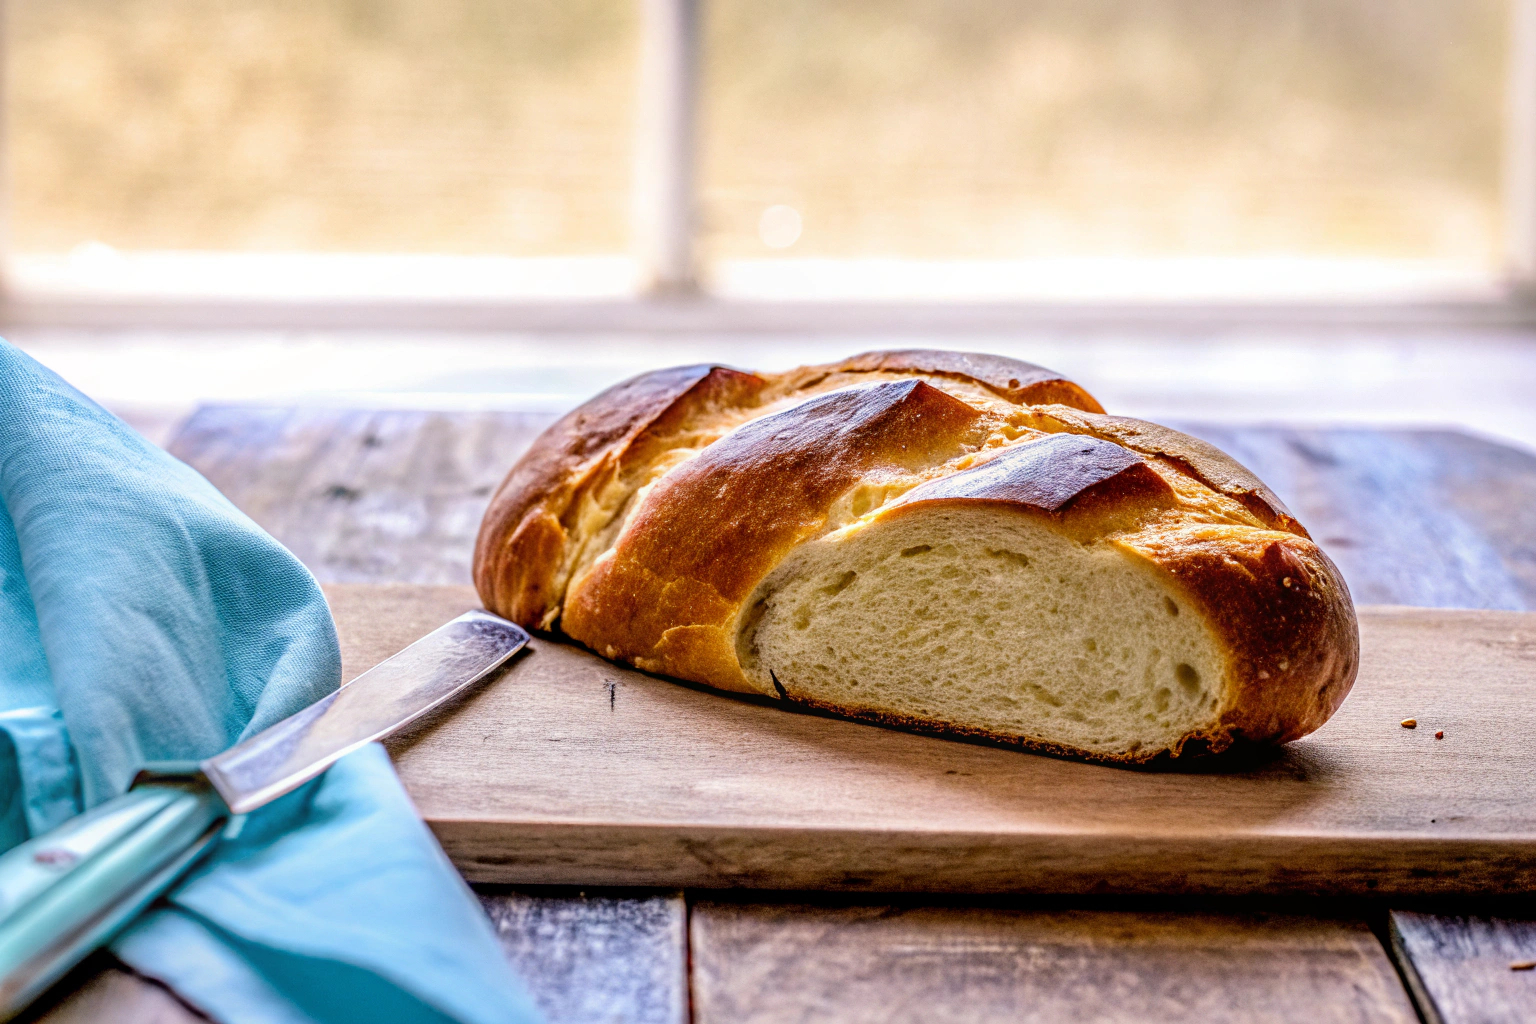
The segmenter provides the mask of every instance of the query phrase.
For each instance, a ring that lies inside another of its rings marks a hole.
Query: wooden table
[[[792,1021],[1126,1021],[1491,1022],[1536,1020],[1536,971],[1510,967],[1536,958],[1536,908],[1524,894],[1489,893],[1486,900],[1427,903],[1413,901],[1144,898],[880,898],[726,891],[677,893],[481,889],[481,897],[509,956],[552,1022],[775,1024]],[[217,407],[200,409],[169,445],[329,582],[464,583],[480,511],[514,457],[551,418],[543,415]],[[1339,563],[1359,603],[1536,610],[1536,456],[1447,431],[1244,429],[1185,424],[1243,460],[1278,491]],[[77,972],[42,1013],[50,1021],[103,1020],[165,1024],[197,1018],[186,1006],[102,957]]]

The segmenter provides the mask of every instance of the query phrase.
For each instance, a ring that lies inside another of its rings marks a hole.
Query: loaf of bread
[[[1220,752],[1240,743],[1284,743],[1325,723],[1350,690],[1358,665],[1358,632],[1352,604],[1341,574],[1270,490],[1243,467],[1208,444],[1151,423],[1108,415],[1084,389],[1041,367],[995,356],[919,350],[870,353],[839,363],[765,375],[706,364],[651,372],[606,390],[550,427],[512,469],[487,510],[475,550],[475,582],[487,608],[530,628],[562,633],[604,656],[656,673],[877,723],[1119,764]]]

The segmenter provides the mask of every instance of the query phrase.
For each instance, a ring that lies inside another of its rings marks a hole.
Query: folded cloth
[[[159,450],[16,348],[0,340],[0,849],[6,849],[122,792],[145,761],[205,758],[300,709],[339,685],[340,661],[334,628],[317,582],[293,556],[236,509],[196,472]],[[492,926],[411,806],[382,749],[375,744],[344,759],[320,779],[251,815],[190,877],[116,941],[114,951],[134,969],[162,981],[206,1015],[231,1024],[454,1021],[482,1024],[534,1021],[536,1014],[498,947]]]

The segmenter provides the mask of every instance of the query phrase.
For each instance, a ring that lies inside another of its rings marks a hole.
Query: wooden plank
[[[1396,910],[1389,915],[1392,947],[1424,1018],[1430,1024],[1524,1024],[1536,1019],[1536,969],[1526,965],[1536,964],[1536,921],[1477,916],[1433,915]]]
[[[168,447],[171,453],[196,468],[248,515],[303,560],[322,582],[373,582],[468,583],[473,543],[490,496],[524,448],[555,418],[547,414],[508,412],[459,413],[211,406],[196,411]]]
[[[495,889],[479,895],[514,968],[524,980],[545,1019],[566,1024],[686,1024],[688,1016],[686,929],[687,909],[680,893],[642,896],[544,895]]]
[[[1370,930],[1359,921],[1249,914],[1014,911],[970,907],[751,905],[706,902],[693,906],[691,922],[695,1024],[941,1024],[983,1021],[1039,1022],[1086,1021],[1132,1024],[1175,1022],[1410,1024],[1417,1019],[1390,964]]]
[[[522,884],[582,884],[904,891],[1469,893],[1536,884],[1536,816],[1528,739],[1536,733],[1536,614],[1362,608],[1363,662],[1357,689],[1329,725],[1264,762],[1155,773],[1084,764],[786,711],[626,670],[571,646],[538,639],[509,672],[391,744],[402,778],[454,862],[474,881]],[[359,671],[478,601],[470,588],[328,587],[348,673]],[[1413,731],[1397,724],[1410,715],[1422,724]]]
[[[1423,606],[1536,610],[1536,455],[1453,431],[1269,428],[1184,424],[1180,427],[1215,444],[1251,468],[1281,496],[1340,567],[1357,602]]]
[[[545,1018],[563,1024],[686,1024],[688,1015],[686,905],[680,893],[620,896],[592,895],[539,895],[496,888],[478,894],[503,948]],[[161,985],[122,968],[114,959],[102,953],[65,981],[27,1016],[38,1024],[86,1024],[102,1020],[118,1024],[200,1024],[207,1019],[183,1003]]]

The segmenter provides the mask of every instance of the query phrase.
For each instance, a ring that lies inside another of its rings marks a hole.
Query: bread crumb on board
[[[1409,729],[1413,729],[1417,727],[1417,720],[1413,718],[1406,718],[1401,721],[1400,724],[1403,728]]]

